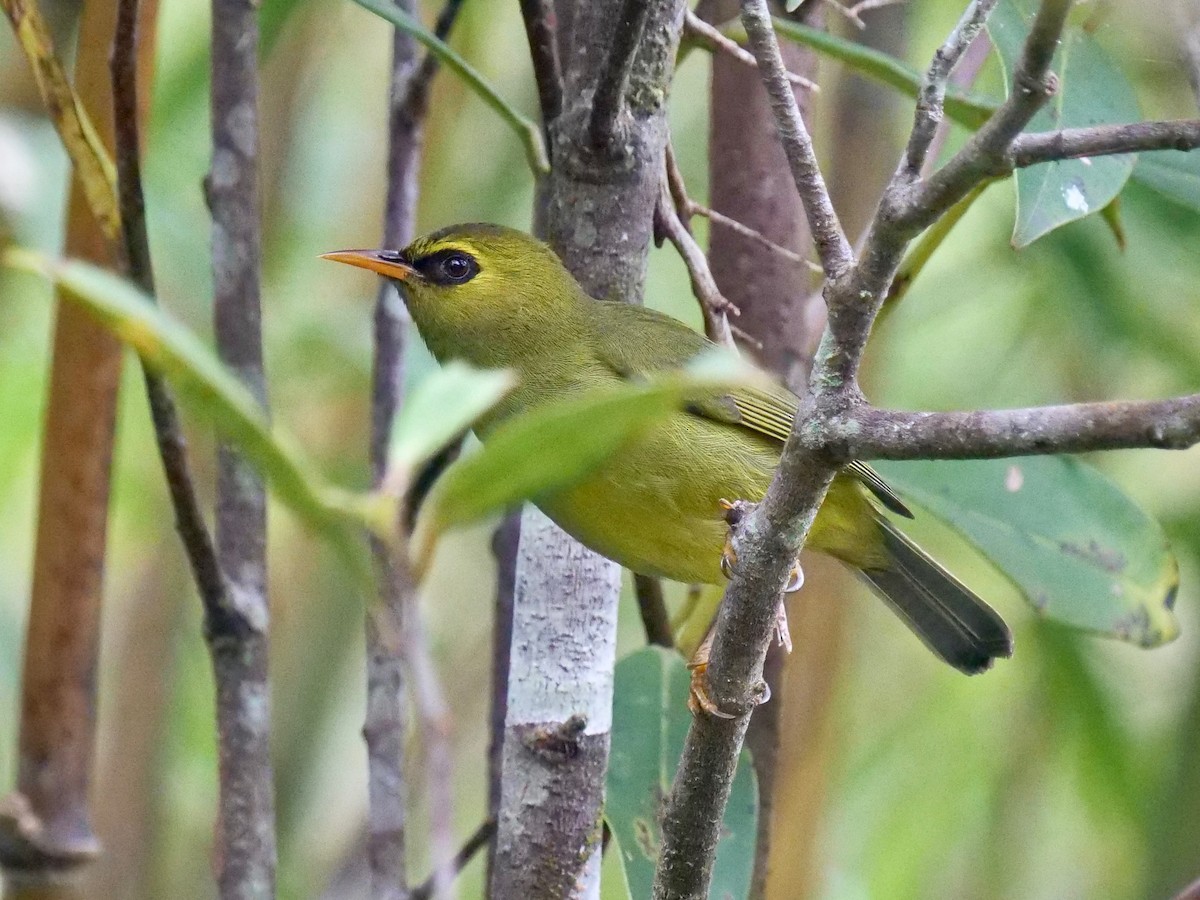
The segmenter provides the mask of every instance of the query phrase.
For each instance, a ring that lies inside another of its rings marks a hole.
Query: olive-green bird
[[[326,254],[326,258],[371,270],[395,280],[425,343],[440,362],[459,359],[478,367],[515,369],[519,385],[476,429],[483,441],[497,422],[548,400],[681,367],[713,344],[672,317],[642,307],[590,298],[549,247],[522,232],[489,224],[455,225],[414,241],[404,250],[354,250]],[[721,498],[760,500],[772,476],[796,412],[798,398],[782,387],[769,390],[735,390],[726,396],[680,410],[620,452],[579,483],[539,499],[537,506],[574,538],[633,571],[687,583],[720,583],[727,530]],[[993,658],[1011,656],[1011,634],[998,614],[883,518],[866,492],[900,515],[912,516],[879,476],[862,463],[852,463],[834,481],[810,532],[808,546],[836,557],[858,572],[937,656],[966,674],[987,670]]]

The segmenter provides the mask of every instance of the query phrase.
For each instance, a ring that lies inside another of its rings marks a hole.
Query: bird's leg
[[[709,694],[706,674],[715,631],[715,622],[709,626],[704,638],[688,662],[687,666],[691,673],[688,707],[693,716],[703,712],[715,717],[728,719],[734,716],[721,710]]]

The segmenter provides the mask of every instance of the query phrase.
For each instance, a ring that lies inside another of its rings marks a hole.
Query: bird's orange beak
[[[406,262],[398,251],[388,250],[345,250],[322,254],[321,258],[367,269],[396,280],[406,280],[416,275],[416,270]]]

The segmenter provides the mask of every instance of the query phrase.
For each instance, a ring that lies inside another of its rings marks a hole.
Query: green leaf
[[[504,370],[479,370],[459,361],[454,361],[434,371],[422,381],[406,400],[394,422],[389,442],[388,471],[410,472],[467,429],[516,385],[515,374]]]
[[[1134,155],[1115,155],[1045,163],[1019,170],[1014,175],[1017,194],[1017,218],[1012,239],[1015,247],[1024,247],[1056,228],[1102,209],[1119,193],[1132,173],[1135,160]],[[1135,122],[1142,118],[1131,84],[1102,48],[1083,30],[1076,28],[1065,33],[1054,58],[1053,69],[1059,80],[1058,91],[1030,122],[1027,132],[1043,132],[1102,124]],[[1020,55],[1037,7],[1035,0],[1000,0],[986,25],[1006,75],[1006,84],[1011,91],[1011,77]]]
[[[424,558],[434,539],[445,529],[465,524],[572,483],[586,475],[646,429],[689,402],[741,384],[752,384],[764,376],[726,351],[713,351],[698,358],[687,368],[650,381],[596,389],[583,394],[542,404],[497,426],[478,452],[454,462],[436,483],[423,508],[414,542],[419,560]]]
[[[615,670],[612,747],[606,785],[605,816],[621,850],[632,897],[650,897],[661,840],[661,808],[672,782],[692,718],[687,708],[690,676],[682,659],[675,652],[656,647],[645,647],[620,661]],[[744,898],[748,894],[753,867],[758,809],[757,787],[748,752],[742,751],[724,818],[709,894],[712,898]]]
[[[1051,620],[1151,648],[1176,638],[1179,629],[1172,611],[1178,580],[1178,566],[1160,526],[1097,470],[1071,458],[1041,456],[1011,459],[940,462],[877,462],[877,468],[901,493],[952,526],[994,563],[1020,590],[1038,612]]]
[[[519,112],[501,96],[481,74],[453,49],[400,8],[387,0],[353,0],[360,6],[384,19],[419,42],[443,64],[452,71],[511,127],[523,144],[530,167],[536,173],[548,173],[550,166],[540,127],[533,121]]]
[[[268,480],[276,494],[311,527],[335,544],[355,567],[355,573],[365,585],[371,583],[370,561],[363,555],[358,533],[365,527],[387,536],[395,515],[375,497],[348,493],[326,482],[284,436],[274,433],[249,391],[197,337],[167,315],[132,284],[101,268],[79,261],[52,262],[30,251],[11,248],[0,254],[1,264],[48,278],[71,300],[82,305],[102,326],[138,353],[146,365],[167,377],[189,409],[214,425]]]
[[[897,90],[912,99],[917,98],[923,78],[922,74],[906,63],[878,50],[833,35],[825,31],[780,18],[773,18],[773,24],[778,34],[788,39],[848,65],[861,74],[874,79]],[[944,105],[945,112],[950,119],[972,130],[979,128],[995,111],[997,105],[989,101],[967,95],[951,87],[947,92]],[[744,42],[744,31],[736,35],[731,28],[731,37]]]
[[[1170,150],[1144,153],[1139,155],[1133,176],[1135,180],[1145,184],[1168,198],[1196,212],[1200,212],[1200,150],[1185,151]]]
[[[624,866],[624,861],[616,835],[612,833],[610,825],[610,832],[611,836],[607,847],[603,853],[601,869],[600,900],[633,900]]]

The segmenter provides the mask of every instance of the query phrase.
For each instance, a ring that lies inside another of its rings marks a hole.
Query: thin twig
[[[722,296],[710,271],[706,255],[679,217],[665,179],[655,215],[658,230],[678,251],[687,269],[693,292],[700,304],[705,323],[705,331],[710,340],[732,347],[733,343],[728,317],[739,314],[737,308]]]
[[[456,853],[453,860],[453,870],[455,874],[461,872],[471,860],[477,852],[490,842],[496,831],[496,820],[493,816],[481,823],[468,839]],[[434,897],[435,883],[433,877],[413,889],[410,894],[410,900],[429,900]]]
[[[692,214],[707,218],[715,225],[727,228],[756,243],[787,260],[817,273],[824,272],[820,265],[804,256],[772,241],[760,232],[720,212],[692,201],[687,208]]]
[[[556,119],[562,111],[563,93],[562,76],[553,11],[552,0],[520,0],[520,8],[526,31],[538,94],[543,124],[547,125]]]
[[[638,47],[648,18],[651,4],[646,0],[623,0],[619,17],[614,26],[608,55],[595,89],[588,129],[589,139],[593,148],[609,147],[616,136],[619,117],[623,107],[623,98]]]
[[[973,0],[947,39],[937,51],[923,79],[918,95],[914,121],[905,156],[905,168],[910,179],[919,178],[943,116],[947,85],[954,68],[981,31],[997,0]]]
[[[144,198],[140,170],[140,112],[138,100],[138,34],[139,0],[119,0],[111,59],[117,180],[124,262],[127,274],[151,298],[157,298],[146,226]],[[218,561],[213,539],[203,516],[188,463],[186,442],[173,396],[162,377],[143,365],[144,380],[156,439],[181,540],[208,619],[241,618],[241,612],[229,603],[227,586]]]
[[[786,75],[766,0],[742,0],[742,20],[774,113],[779,134],[797,189],[800,193],[815,245],[826,275],[832,279],[837,278],[853,264],[853,254],[833,208],[811,141]]]
[[[367,709],[363,732],[368,751],[369,793],[367,854],[374,900],[400,900],[407,896],[406,847],[407,795],[405,777],[408,713],[405,675],[410,661],[397,652],[403,644],[391,641],[381,623],[385,618],[401,630],[410,627],[409,614],[388,549],[374,540],[373,549],[380,578],[379,605],[366,616],[367,683]],[[397,28],[394,36],[389,99],[389,148],[382,246],[403,247],[414,237],[420,155],[429,90],[440,63],[431,51],[418,61],[418,45],[412,36]],[[386,477],[387,449],[394,418],[400,406],[405,372],[405,337],[409,320],[405,309],[389,281],[381,277],[375,306],[370,457],[374,484],[379,485]],[[461,7],[461,0],[447,0],[433,30],[440,39],[446,39]],[[421,495],[419,483],[409,490],[405,515],[411,521]],[[404,0],[399,8],[415,17],[416,2]]]
[[[508,704],[508,681],[513,633],[514,597],[521,516],[519,512],[511,512],[504,519],[493,535],[491,546],[497,569],[496,593],[494,607],[490,692],[488,762],[488,813],[491,818],[497,818],[500,806],[504,733]],[[495,863],[496,840],[489,840],[486,883],[490,884]]]
[[[861,0],[851,6],[845,6],[838,0],[822,0],[825,4],[846,18],[861,30],[866,28],[866,24],[861,17],[862,13],[872,10],[904,2],[906,0]]]
[[[640,613],[648,644],[671,648],[675,645],[660,578],[634,573],[634,587]]]
[[[267,675],[266,496],[261,476],[229,444],[221,443],[218,453],[216,544],[221,567],[229,581],[231,596],[247,626],[231,630],[228,622],[205,620],[216,683],[220,792],[215,858],[221,896],[268,895],[274,891],[276,858],[273,773],[270,746],[270,686]],[[212,0],[212,81],[211,85],[213,164],[205,184],[213,221],[214,331],[219,355],[266,407],[266,389],[262,351],[260,291],[261,239],[258,144],[258,8],[255,0]]]
[[[726,53],[734,59],[743,64],[754,68],[758,68],[758,62],[753,55],[710,23],[701,18],[690,9],[685,12],[684,31],[696,44],[714,52]],[[797,73],[786,71],[785,76],[791,84],[813,92],[820,92],[817,83]]]
[[[946,165],[910,191],[906,202],[898,202],[886,213],[904,222],[908,236],[925,227],[965,195],[983,176],[993,174],[997,159],[1002,159],[1012,142],[1037,112],[1057,90],[1058,80],[1050,71],[1050,65],[1071,4],[1071,0],[1046,0],[1039,7],[1015,71],[1009,96],[996,112]]]

